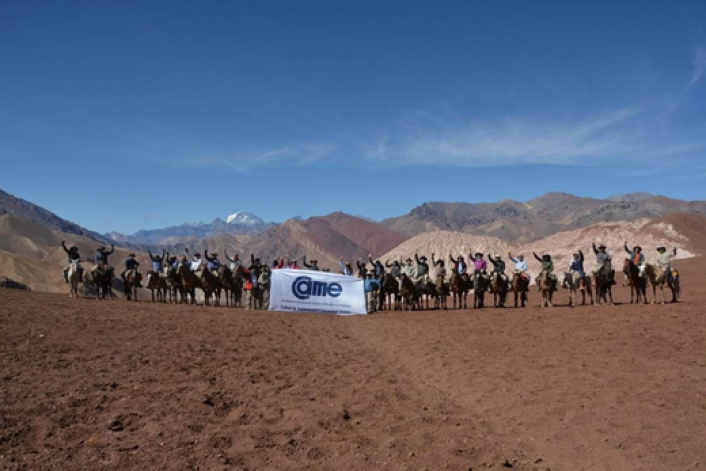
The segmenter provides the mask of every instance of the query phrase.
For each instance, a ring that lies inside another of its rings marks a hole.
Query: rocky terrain
[[[706,396],[706,316],[706,273],[702,259],[678,261],[683,277],[683,303],[662,305],[540,309],[534,291],[527,309],[384,313],[351,317],[242,311],[230,308],[210,308],[72,299],[66,295],[0,290],[0,469],[235,469],[401,469],[632,470],[700,470],[706,461],[704,403]],[[630,299],[627,290],[617,286],[615,297],[618,304]],[[567,301],[565,290],[556,295],[559,305]]]

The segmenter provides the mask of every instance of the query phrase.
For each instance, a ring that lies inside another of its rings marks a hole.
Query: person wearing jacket
[[[71,264],[76,264],[79,276],[79,281],[82,282],[83,280],[83,269],[80,263],[80,256],[79,252],[78,247],[74,246],[67,248],[65,241],[62,240],[61,244],[63,249],[67,255],[68,264],[63,271],[64,278],[66,283],[69,283],[68,276],[68,272],[70,268]]]
[[[229,267],[230,269],[233,273],[237,272],[242,263],[238,256],[237,251],[232,258],[228,256],[227,252],[224,248],[224,255],[226,258],[230,263]]]
[[[391,268],[390,273],[391,276],[398,279],[401,275],[401,266],[399,261],[397,260],[396,260],[392,263],[386,261],[385,265],[387,268]]]
[[[585,278],[584,263],[584,255],[581,250],[577,250],[573,255],[571,260],[569,264],[569,268],[568,273],[570,275],[574,273],[578,273],[580,281]],[[563,283],[563,288],[569,288],[568,281],[568,277],[565,277]]]
[[[241,270],[244,274],[246,278],[245,289],[247,298],[246,303],[246,310],[252,310],[257,308],[262,298],[262,293],[259,285],[260,275],[262,271],[262,265],[259,258],[255,258],[254,253],[251,253],[251,264],[249,268]]]
[[[151,251],[148,248],[148,254],[152,262],[152,269],[147,275],[147,284],[150,285],[150,279],[152,275],[160,276],[162,275],[163,265],[166,255],[166,250],[164,250],[161,256],[157,255],[153,255]]]
[[[592,244],[592,248],[596,257],[596,266],[594,267],[593,274],[595,277],[602,272],[607,274],[611,280],[612,284],[615,284],[614,277],[614,272],[612,269],[612,260],[611,256],[607,253],[607,247],[602,243],[597,246],[595,242]]]
[[[259,276],[258,283],[260,290],[261,294],[259,298],[258,302],[255,308],[258,309],[267,310],[269,309],[270,297],[271,272],[268,266],[265,263],[262,267],[261,272]]]
[[[303,264],[308,270],[319,271],[320,271],[320,269],[318,265],[318,261],[314,259],[315,260],[311,260],[311,264],[308,264],[307,261],[306,256],[303,256]]]
[[[344,263],[342,257],[339,261],[339,266],[341,270],[341,274],[348,276],[353,276],[353,269],[350,262],[346,262]]]
[[[497,273],[499,273],[506,283],[508,279],[505,273],[506,265],[499,254],[495,254],[494,258],[489,256],[490,261],[493,265],[493,269],[491,273],[491,277],[492,276]]]
[[[449,254],[449,257],[452,264],[452,273],[462,275],[467,273],[468,267],[462,254],[455,260],[451,254]]]
[[[375,277],[380,278],[384,276],[385,274],[385,267],[380,260],[374,261],[373,262],[372,256],[373,255],[369,254],[369,262],[372,266],[373,267],[372,271],[373,271]]]
[[[508,256],[511,261],[515,264],[515,273],[519,274],[527,279],[528,283],[530,282],[531,278],[528,272],[527,273],[528,266],[526,261],[524,255],[517,255],[517,259],[513,258],[512,253],[508,251]]]
[[[537,284],[537,290],[541,292],[541,287],[539,281],[542,280],[546,282],[550,280],[554,280],[555,278],[553,274],[554,268],[554,264],[549,254],[544,254],[541,258],[533,251],[534,258],[541,263],[542,267],[542,272],[538,275]]]
[[[416,266],[415,281],[417,285],[419,285],[427,280],[429,273],[429,267],[426,256],[422,255],[420,258],[415,252],[415,260],[417,264]]]
[[[628,247],[627,240],[624,244],[624,250],[629,254],[629,258],[638,268],[640,278],[645,276],[645,264],[646,260],[644,255],[642,252],[642,246],[635,246],[632,250]]]
[[[358,271],[357,276],[365,281],[368,271],[367,267],[365,263],[363,263],[361,259],[358,259],[356,263],[357,263]]]
[[[300,265],[298,263],[297,259],[293,258],[291,259],[290,260],[288,266],[289,269],[293,269],[297,270],[301,269]]]
[[[214,276],[218,277],[218,271],[221,267],[221,263],[218,257],[218,253],[213,253],[209,256],[207,249],[204,251],[204,255],[207,261],[207,269],[211,271],[214,275]]]
[[[447,273],[444,260],[442,259],[435,259],[435,253],[432,253],[432,266],[434,267],[435,275],[435,281],[440,277],[445,280]]]
[[[661,246],[657,248],[659,254],[656,260],[656,266],[665,271],[670,282],[673,278],[671,266],[671,261],[677,254],[677,250],[678,249],[674,248],[672,253],[668,253],[665,247]]]

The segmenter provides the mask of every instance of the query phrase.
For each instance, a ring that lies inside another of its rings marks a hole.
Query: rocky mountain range
[[[504,200],[497,203],[451,203],[435,202],[425,203],[413,209],[405,215],[384,220],[380,224],[394,231],[410,236],[426,232],[441,230],[492,236],[509,241],[524,243],[540,239],[556,233],[590,226],[599,222],[616,221],[631,221],[646,218],[657,218],[673,212],[683,212],[706,215],[706,201],[684,201],[642,193],[620,195],[605,199],[579,197],[563,193],[549,193],[527,202]]]
[[[118,232],[111,232],[104,236],[117,243],[164,245],[169,245],[213,236],[219,234],[258,234],[276,225],[266,222],[254,214],[246,212],[237,212],[229,216],[224,220],[218,217],[209,223],[199,222],[186,223],[159,229],[142,230],[130,235],[122,234]]]

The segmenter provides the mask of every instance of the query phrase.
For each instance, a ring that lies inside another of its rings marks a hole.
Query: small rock
[[[415,455],[415,453],[414,452],[410,452],[409,455],[409,457],[414,457]]]
[[[39,338],[45,338],[45,334],[41,334],[40,333]]]
[[[342,416],[345,421],[347,421],[351,419],[351,417],[348,411],[344,409],[343,412],[343,416]]]
[[[513,464],[507,459],[506,458],[502,464],[502,467],[507,468],[513,468]]]
[[[204,401],[203,400],[203,404],[207,405],[211,407],[215,406],[214,405],[213,401],[211,397],[206,397]]]
[[[124,426],[122,422],[117,419],[115,419],[109,422],[108,429],[111,431],[116,432],[124,430]]]

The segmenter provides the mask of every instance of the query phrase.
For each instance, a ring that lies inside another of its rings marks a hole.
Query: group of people
[[[373,260],[372,255],[368,255],[368,261],[357,260],[355,269],[350,261],[339,260],[339,274],[355,276],[365,280],[365,290],[369,293],[381,291],[384,276],[391,276],[401,282],[403,275],[419,286],[431,277],[445,279],[460,275],[468,275],[472,278],[479,275],[498,275],[508,283],[507,265],[500,254],[488,255],[487,261],[483,252],[470,253],[468,263],[462,254],[456,257],[449,253],[450,266],[448,270],[444,259],[436,259],[436,254],[431,255],[431,266],[426,256],[416,254],[412,257],[392,261]],[[248,264],[244,264],[236,252],[231,258],[225,250],[224,255],[231,273],[243,275],[245,294],[255,290],[269,291],[269,281],[271,270],[287,268],[329,272],[329,268],[322,268],[316,259],[308,260],[304,255],[301,266],[297,258],[281,257],[273,260],[271,264],[264,263],[252,253]],[[204,251],[203,258],[199,252],[191,253],[185,248],[185,254],[180,256],[171,254],[164,249],[161,255],[147,251],[152,264],[147,280],[148,286],[152,276],[164,276],[166,265],[178,270],[180,266],[187,266],[193,273],[199,273],[205,268],[217,274],[222,265],[218,253]],[[612,259],[605,244],[592,243],[596,262],[591,274],[595,276],[605,273],[615,285],[615,272],[612,266]],[[537,255],[533,253],[534,258],[542,265],[538,280],[556,282],[555,266],[550,254]],[[112,244],[109,250],[106,246],[97,247],[94,259],[95,265],[92,270],[110,270],[109,257],[115,252]],[[638,267],[640,276],[645,276],[646,259],[641,246],[628,247],[627,241],[624,246],[630,260]],[[655,264],[671,276],[671,260],[676,254],[676,249],[668,253],[665,247],[658,247]],[[514,273],[522,277],[529,283],[528,263],[524,256],[508,253],[508,258],[514,265]],[[583,278],[587,275],[584,268],[585,256],[581,250],[577,250],[569,262],[568,271]],[[67,254],[69,266],[74,263],[78,266],[79,280],[83,280],[83,270],[80,266],[80,255],[76,245],[68,248],[62,240],[62,246]],[[120,274],[124,278],[129,271],[138,269],[139,264],[132,252],[125,261],[125,270]],[[248,295],[248,306],[254,305]],[[65,279],[69,267],[64,270]]]

